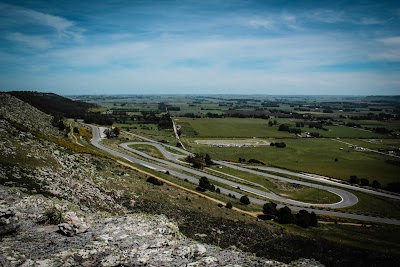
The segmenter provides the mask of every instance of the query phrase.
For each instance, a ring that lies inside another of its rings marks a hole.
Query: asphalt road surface
[[[362,215],[339,212],[334,211],[322,210],[311,208],[311,206],[318,206],[336,208],[351,206],[357,203],[357,198],[349,192],[339,189],[326,186],[323,190],[336,190],[333,192],[342,198],[341,202],[330,204],[316,204],[300,202],[284,198],[280,196],[234,182],[180,165],[170,161],[176,161],[178,157],[182,157],[181,155],[173,154],[165,150],[163,146],[166,146],[178,150],[183,153],[190,154],[189,152],[175,147],[169,146],[142,136],[131,134],[148,142],[139,142],[153,145],[165,153],[170,155],[166,157],[169,161],[152,157],[140,151],[130,148],[127,143],[120,145],[134,153],[135,153],[148,160],[140,159],[122,151],[104,146],[99,143],[101,136],[98,126],[89,125],[93,130],[93,135],[92,144],[96,147],[112,155],[123,158],[131,162],[136,163],[151,169],[164,172],[168,171],[172,175],[182,179],[186,179],[191,182],[197,184],[198,180],[197,178],[182,172],[175,170],[178,169],[200,176],[204,176],[212,180],[225,184],[227,188],[220,188],[221,193],[234,195],[239,198],[248,192],[273,201],[278,201],[284,203],[293,210],[299,210],[304,209],[309,211],[313,211],[318,214],[333,216],[373,222],[400,225],[400,220]],[[223,164],[228,167],[234,167],[246,171],[253,171],[258,174],[269,175],[265,177],[274,178],[269,174],[259,172],[245,168],[236,165],[218,161],[217,164]],[[255,203],[262,204],[269,202],[258,198],[249,197],[250,201]],[[238,187],[245,193],[241,194],[229,189],[229,187]],[[301,181],[292,180],[284,177],[276,176],[277,177],[287,179],[292,183]],[[279,208],[284,205],[278,205]],[[303,182],[310,186],[309,183]]]

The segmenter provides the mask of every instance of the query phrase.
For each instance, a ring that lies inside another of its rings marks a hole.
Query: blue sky
[[[26,90],[49,91],[65,95],[76,94],[273,94],[367,95],[374,94],[400,94],[400,3],[396,1],[250,1],[229,0],[163,1],[128,1],[124,0],[102,1],[36,1],[0,1],[0,90]]]

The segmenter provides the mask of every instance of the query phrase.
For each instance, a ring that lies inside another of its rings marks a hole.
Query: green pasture
[[[358,146],[375,150],[383,149],[384,150],[398,150],[400,147],[400,139],[341,139],[340,141],[348,142],[349,143]]]
[[[353,128],[345,126],[325,126],[323,127],[328,129],[328,131],[315,129],[316,128],[313,128],[305,127],[301,129],[306,132],[316,132],[320,133],[323,137],[330,138],[340,137],[341,138],[385,138],[386,136],[384,135],[368,131],[356,128]]]
[[[114,127],[118,127],[123,130],[125,130],[129,127],[129,132],[145,136],[154,140],[159,141],[163,141],[161,140],[167,141],[168,144],[175,145],[176,141],[174,133],[172,129],[165,129],[159,130],[157,125],[155,124],[113,124]]]
[[[263,186],[267,188],[268,192],[272,192],[283,197],[295,200],[309,203],[322,204],[326,204],[339,202],[341,200],[340,197],[334,194],[327,191],[318,189],[280,181],[271,178],[267,178],[263,176],[250,173],[225,167],[220,168],[222,169],[215,169],[221,172],[232,175]]]
[[[160,151],[155,147],[151,145],[141,144],[134,144],[128,146],[132,148],[148,154],[151,156],[158,158],[164,159],[164,157]]]
[[[332,125],[322,126],[328,130],[326,131],[313,128],[309,128],[306,124],[306,126],[300,128],[304,134],[304,132],[317,132],[321,134],[325,138],[337,138],[335,137],[344,138],[387,138],[388,136],[357,128],[349,127],[341,125]],[[295,127],[297,122],[304,122],[303,120],[297,119],[276,119],[279,124],[286,124],[290,127]]]
[[[206,118],[202,119],[182,118],[178,118],[175,123],[188,123],[193,130],[198,133],[198,137],[223,138],[241,138],[262,137],[266,138],[270,137],[275,138],[287,138],[294,137],[294,135],[284,132],[277,131],[277,126],[271,127],[268,126],[268,120],[247,118],[248,119],[234,118]]]
[[[260,160],[269,165],[285,168],[297,171],[313,173],[348,180],[351,175],[355,175],[361,178],[366,178],[371,182],[376,179],[383,185],[392,182],[399,181],[400,166],[388,163],[387,160],[392,160],[394,158],[371,152],[361,151],[357,151],[351,148],[346,145],[330,139],[283,139],[287,146],[286,148],[268,147],[244,147],[240,148],[232,147],[212,147],[197,145],[193,142],[190,142],[188,147],[195,152],[209,153],[211,157],[216,159],[237,162],[239,158]]]
[[[351,192],[356,195],[359,201],[356,205],[342,209],[346,212],[359,213],[361,214],[364,213],[387,217],[388,216],[393,218],[400,219],[399,201],[387,198],[380,197],[378,196],[374,196],[359,192],[355,191]]]
[[[379,127],[384,127],[391,130],[400,129],[400,122],[399,120],[387,121],[367,120],[357,120],[343,119],[343,122],[348,123],[348,122],[352,122],[358,124],[359,124],[363,127],[368,127],[372,128]]]

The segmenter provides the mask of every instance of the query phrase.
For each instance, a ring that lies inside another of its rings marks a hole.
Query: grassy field
[[[126,130],[128,127],[130,132],[148,137],[153,139],[157,141],[164,141],[171,145],[175,145],[176,141],[175,136],[172,129],[167,129],[159,130],[157,126],[158,125],[152,124],[115,124],[112,126],[121,128],[122,130]]]
[[[182,124],[189,124],[192,129],[190,132],[197,132],[197,137],[213,137],[217,138],[221,137],[228,138],[235,138],[233,137],[242,138],[256,137],[273,138],[289,138],[294,137],[294,135],[284,132],[277,131],[277,127],[268,127],[268,120],[258,119],[223,118],[206,118],[202,119],[182,118],[176,118],[176,124],[184,123]],[[185,128],[183,128],[183,134],[185,134]]]
[[[312,128],[310,128],[307,126],[299,128],[304,132],[315,132],[320,133],[323,137],[328,138],[337,138],[335,137],[344,138],[387,138],[387,136],[369,131],[357,128],[349,127],[341,125],[328,125],[323,127],[329,130],[328,131]],[[297,122],[304,122],[303,120],[297,119],[277,119],[278,124],[286,124],[291,127],[295,127]]]
[[[143,152],[146,153],[151,156],[154,157],[162,159],[164,159],[164,158],[161,152],[155,147],[151,145],[141,144],[136,144],[132,145],[129,145],[129,147]]]
[[[346,208],[342,209],[347,212],[360,213],[365,213],[374,214],[380,216],[388,216],[393,218],[400,219],[400,201],[384,198],[373,196],[359,192],[353,191],[352,193],[356,195],[359,200],[357,204],[351,207]]]
[[[393,159],[373,152],[357,151],[333,140],[327,139],[283,139],[287,146],[286,148],[266,147],[257,147],[229,148],[209,147],[196,145],[194,142],[190,142],[190,150],[197,152],[209,153],[212,158],[231,161],[238,162],[239,157],[247,160],[252,159],[260,160],[267,164],[298,171],[314,173],[348,180],[351,175],[356,175],[361,178],[367,178],[370,182],[377,180],[384,185],[390,182],[399,181],[400,166],[387,163],[386,160],[393,160]]]
[[[262,176],[241,171],[225,167],[220,168],[222,169],[217,169],[218,171],[238,177],[261,185],[265,187],[268,191],[287,198],[294,200],[305,202],[318,204],[322,204],[335,203],[340,201],[340,197],[327,191],[318,189],[280,181],[270,178],[266,178]]]
[[[341,138],[381,138],[385,136],[383,135],[372,132],[356,128],[354,128],[343,126],[323,126],[328,129],[328,131],[322,130],[312,129],[305,127],[301,129],[304,131],[313,132],[317,132],[321,134],[323,137],[330,138],[340,137]]]

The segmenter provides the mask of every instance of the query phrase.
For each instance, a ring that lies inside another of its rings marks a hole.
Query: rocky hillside
[[[8,120],[20,125],[22,125],[34,131],[38,131],[47,134],[58,135],[57,131],[51,124],[52,116],[42,112],[41,111],[22,101],[17,98],[5,93],[0,93],[0,118]]]
[[[313,260],[301,260],[287,264],[255,257],[237,250],[223,250],[214,246],[199,243],[187,238],[180,233],[176,224],[162,215],[154,216],[141,213],[117,216],[112,216],[99,212],[86,212],[70,202],[46,198],[38,195],[32,196],[25,196],[17,191],[4,188],[0,188],[0,206],[1,224],[7,223],[15,228],[15,234],[2,236],[0,251],[0,265],[5,266],[146,266],[320,266]],[[78,230],[84,223],[83,232],[68,234],[61,226],[45,224],[43,215],[50,206],[66,213],[66,224]]]
[[[109,159],[77,152],[34,134],[34,131],[64,138],[50,123],[51,117],[7,94],[1,93],[0,98],[0,225],[0,266],[203,266],[287,266],[279,261],[259,258],[235,249],[222,249],[216,246],[200,243],[184,236],[180,231],[178,225],[200,232],[199,236],[207,236],[200,231],[212,231],[209,227],[214,227],[212,236],[219,235],[218,242],[249,248],[258,236],[264,239],[282,235],[271,232],[275,226],[257,226],[255,222],[249,220],[247,228],[246,218],[238,220],[239,216],[233,211],[222,211],[226,219],[221,225],[221,219],[206,215],[211,210],[220,215],[222,210],[214,205],[206,208],[209,203],[205,200],[186,194],[185,198],[181,197],[182,191],[168,186],[157,188],[147,183],[144,175],[120,165]],[[312,260],[297,260],[298,256],[292,254],[290,265],[318,266],[322,264]],[[265,234],[255,235],[258,229]],[[151,211],[156,214],[151,215],[142,211]],[[164,214],[177,220],[172,222]],[[203,223],[205,219],[216,224]]]

